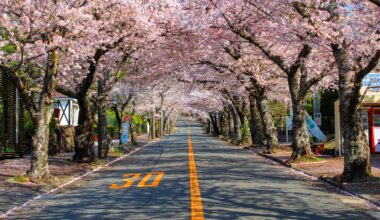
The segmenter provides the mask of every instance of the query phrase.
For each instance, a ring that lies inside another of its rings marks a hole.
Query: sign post
[[[128,140],[129,126],[129,124],[130,116],[126,115],[125,117],[124,115],[124,121],[125,121],[122,126],[122,130],[121,141],[122,144],[126,144]]]

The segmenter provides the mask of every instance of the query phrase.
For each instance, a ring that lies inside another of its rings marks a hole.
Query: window
[[[3,136],[4,121],[3,106],[3,101],[1,97],[0,98],[0,137]]]
[[[380,114],[376,113],[374,115],[374,127],[380,127]]]

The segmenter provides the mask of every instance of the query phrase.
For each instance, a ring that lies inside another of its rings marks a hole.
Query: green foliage
[[[115,127],[113,126],[109,126],[107,127],[108,131],[108,132],[111,138],[114,139],[115,137]]]
[[[0,51],[2,51],[8,54],[9,54],[13,53],[17,51],[17,46],[14,44],[8,44],[0,48]]]
[[[143,117],[142,115],[143,124],[147,124],[145,123],[149,122],[149,117],[144,115]]]
[[[93,136],[94,134],[94,136],[98,136],[99,135],[98,131],[98,127],[96,126],[94,126]]]
[[[23,175],[17,175],[10,178],[10,181],[20,183],[25,183],[29,182],[29,179],[27,175],[25,174]]]
[[[142,125],[140,124],[138,125],[136,125],[136,131],[137,135],[140,135],[142,132]]]
[[[274,121],[274,125],[277,127],[285,127],[286,118],[288,109],[287,106],[279,102],[275,101],[270,101],[269,104],[269,108],[270,106],[272,116]]]
[[[137,130],[135,130],[138,135],[140,135],[142,131],[142,126],[144,123],[144,119],[141,115],[135,114],[133,114],[132,117],[132,123],[135,124],[136,127],[134,128]]]
[[[57,121],[55,117],[54,116],[53,114],[49,125],[49,136],[53,136],[55,131],[57,127]]]
[[[109,148],[109,153],[119,156],[123,156],[124,154],[124,152],[119,148],[115,146],[113,146]]]
[[[110,126],[115,126],[117,125],[116,121],[116,117],[115,113],[111,110],[107,110],[106,112],[107,118],[107,125]]]
[[[312,156],[302,156],[299,160],[299,162],[320,162],[325,161],[321,158]]]
[[[142,119],[141,115],[135,114],[133,115],[132,116],[132,122],[137,125],[142,125],[143,123],[143,117]]]
[[[8,54],[9,54],[13,53],[17,51],[17,46],[11,42],[2,47],[0,47],[0,51],[2,51]],[[6,41],[9,40],[9,31],[5,28],[0,26],[0,37],[1,39]]]
[[[0,37],[4,40],[9,40],[9,32],[5,27],[1,27],[0,25]]]
[[[91,166],[94,168],[102,167],[106,165],[107,161],[103,159],[97,159],[99,160],[95,160],[95,161],[91,163]]]
[[[25,122],[24,121],[25,125],[25,136],[28,137],[32,137],[34,135],[35,131],[35,127],[31,117],[28,111],[25,111],[25,120],[24,118]]]
[[[310,94],[308,94],[308,97],[306,103],[306,110],[309,115],[312,116],[314,115],[314,97]]]
[[[325,151],[327,149],[335,149],[336,148],[336,144],[335,139],[331,139],[333,140],[328,140],[330,141],[325,142],[324,147]]]
[[[3,117],[3,104],[1,98],[0,99],[0,136],[3,132],[3,126],[2,128],[3,125],[3,121],[2,123]]]
[[[244,127],[242,129],[242,139],[243,143],[249,142],[248,141],[249,135],[250,135],[249,130],[249,126],[247,122]]]
[[[326,90],[321,93],[321,105],[322,123],[321,130],[328,134],[332,134],[335,133],[334,126],[334,104],[337,99],[338,101],[339,96],[337,91],[332,89],[328,90]]]
[[[129,74],[125,71],[119,71],[117,74],[118,78],[123,78],[127,76]]]

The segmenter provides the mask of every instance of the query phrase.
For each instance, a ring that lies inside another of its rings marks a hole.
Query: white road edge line
[[[160,141],[162,140],[160,139],[151,142],[127,154],[114,160],[109,162],[103,166],[101,167],[96,168],[85,173],[80,176],[74,178],[67,182],[62,184],[55,188],[49,191],[35,197],[31,199],[19,206],[17,206],[9,210],[5,213],[0,216],[0,218],[5,218],[12,214],[14,211],[27,207],[30,203],[43,197],[67,186],[79,180],[80,180],[89,175],[105,168],[113,164],[130,156],[138,152],[147,147]]]
[[[367,199],[361,197],[343,189],[335,186],[325,181],[323,181],[316,177],[306,173],[302,171],[297,170],[291,167],[287,167],[291,171],[296,174],[305,178],[313,181],[317,181],[322,183],[326,186],[330,188],[335,190],[338,193],[353,197],[357,199],[371,207],[377,210],[380,210],[380,206]],[[274,164],[278,166],[284,167],[286,166],[284,166],[277,162],[264,157],[250,150],[247,150],[249,153],[259,157],[268,162],[272,164]]]

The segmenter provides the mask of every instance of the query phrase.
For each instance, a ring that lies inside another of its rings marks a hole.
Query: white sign
[[[322,118],[321,113],[314,113],[314,122],[319,126],[323,125],[322,124]]]
[[[313,120],[307,112],[307,120],[306,118],[307,126],[309,134],[310,135],[316,138],[317,138],[318,141],[323,141],[327,138],[326,137],[324,134]],[[287,116],[287,131],[289,127],[291,131],[292,128],[292,124],[291,116]]]
[[[292,126],[292,116],[286,116],[286,129],[288,130],[292,130],[293,129]]]

